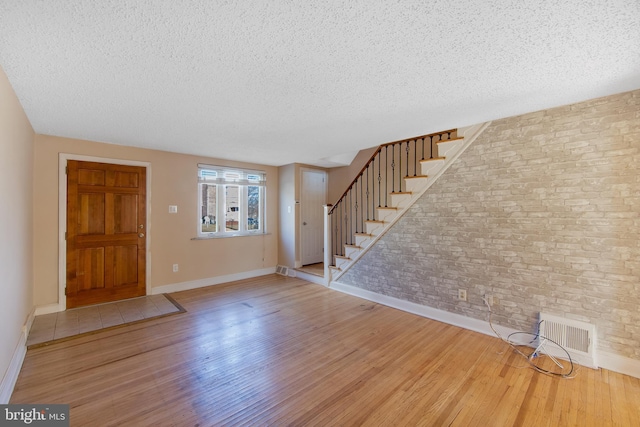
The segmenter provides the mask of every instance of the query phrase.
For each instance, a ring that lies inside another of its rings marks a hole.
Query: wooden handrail
[[[382,147],[399,144],[407,142],[414,140],[423,139],[428,137],[432,137],[445,134],[449,134],[454,132],[458,129],[449,129],[451,130],[447,130],[433,133],[414,137],[387,143],[381,145],[380,147]]]

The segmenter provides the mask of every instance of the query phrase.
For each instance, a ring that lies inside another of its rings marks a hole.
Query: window
[[[266,176],[265,172],[206,165],[198,165],[199,222],[198,231],[198,237],[210,237],[233,236],[265,233],[264,221]]]

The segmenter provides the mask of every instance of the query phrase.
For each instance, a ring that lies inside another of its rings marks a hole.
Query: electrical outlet
[[[177,264],[173,264],[173,272],[178,272],[179,270],[179,265]]]
[[[458,299],[463,301],[467,301],[467,291],[464,289],[459,289],[458,292]]]

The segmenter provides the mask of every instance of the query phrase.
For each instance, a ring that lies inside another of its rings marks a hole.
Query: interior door
[[[146,169],[141,167],[69,160],[67,164],[66,300],[67,308],[100,303],[146,295]]]
[[[301,180],[301,219],[302,223],[301,230],[301,261],[303,265],[306,265],[323,262],[324,258],[323,250],[324,240],[324,233],[323,206],[326,202],[326,174],[324,171],[308,169],[303,169]]]

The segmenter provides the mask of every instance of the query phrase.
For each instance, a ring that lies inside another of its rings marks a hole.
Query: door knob
[[[139,233],[139,237],[142,238],[145,236],[144,233]]]
[[[141,229],[145,228],[144,227],[144,224],[140,224],[139,227]]]

